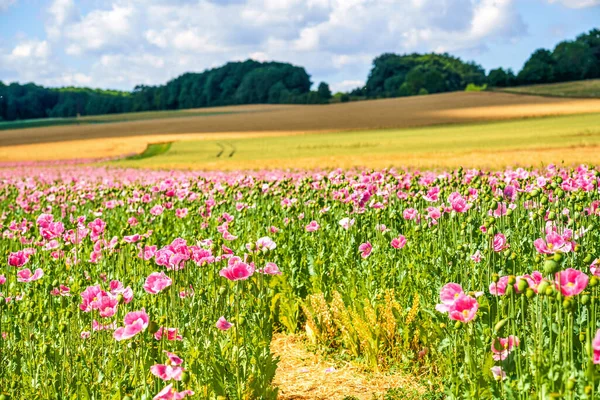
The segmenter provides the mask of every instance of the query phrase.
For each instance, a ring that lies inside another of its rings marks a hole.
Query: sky
[[[501,66],[518,72],[533,50],[543,47],[551,49],[559,42],[600,26],[600,0],[79,0],[0,0],[0,80],[6,82],[33,82],[47,86],[79,86],[128,90],[139,84],[153,85],[162,84],[185,72],[199,72],[232,61],[251,59],[289,62],[305,67],[315,85],[322,81],[328,82],[334,92],[346,91],[365,84],[374,57],[384,53],[447,52],[481,64],[487,71]]]

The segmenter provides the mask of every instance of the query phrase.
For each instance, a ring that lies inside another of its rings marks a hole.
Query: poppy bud
[[[535,259],[533,260],[537,263],[541,262],[541,257],[540,255],[536,255]]]
[[[182,374],[181,378],[182,382],[188,384],[190,380],[190,376],[188,372],[186,371],[185,370]]]
[[[459,329],[462,325],[463,324],[459,321],[458,320],[455,324],[455,329]]]
[[[563,254],[560,252],[554,253],[553,260],[557,262],[561,262],[564,258]]]
[[[523,279],[520,279],[517,284],[517,287],[518,291],[522,293],[523,292],[528,288],[528,284],[527,280]],[[510,278],[509,281],[510,283]]]
[[[516,283],[516,279],[514,275],[510,275],[508,279],[508,284],[513,285]]]
[[[545,273],[548,274],[554,274],[559,271],[560,267],[558,263],[554,260],[550,259],[552,260],[546,260],[543,267]]]
[[[148,330],[152,335],[158,332],[159,328],[158,324],[154,321],[153,320],[149,322],[148,326]]]
[[[575,381],[571,379],[567,381],[566,385],[566,389],[570,391],[574,389],[575,385]]]
[[[584,294],[581,298],[581,303],[584,305],[588,304],[590,299],[590,296],[588,294]]]
[[[580,342],[585,342],[585,331],[581,331],[579,334],[579,338]]]
[[[590,279],[589,284],[590,287],[594,287],[598,285],[599,281],[599,280],[596,276],[592,276]]]
[[[529,288],[528,288],[525,293],[527,298],[530,299],[534,297],[535,295],[535,291],[533,289]]]
[[[587,264],[591,262],[593,257],[592,255],[588,253],[584,259],[583,262]]]
[[[497,322],[494,328],[494,331],[497,333],[505,326],[508,321],[508,317]]]
[[[34,317],[33,313],[29,312],[28,312],[26,316],[26,321],[29,323],[33,322],[34,318]]]
[[[544,293],[548,296],[551,296],[553,293],[554,292],[554,288],[551,286],[547,286]]]
[[[563,308],[566,308],[564,309],[568,310],[570,309],[572,305],[572,301],[568,298],[566,298],[563,302]],[[560,299],[557,295],[557,300],[561,300]]]
[[[492,276],[492,282],[497,283],[499,280],[499,275],[496,273],[495,272]]]

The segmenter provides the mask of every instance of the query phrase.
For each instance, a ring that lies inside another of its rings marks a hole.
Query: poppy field
[[[600,172],[591,166],[567,167],[552,165],[536,169],[418,171],[350,169],[346,170],[223,172],[162,171],[86,166],[29,167],[0,168],[0,399],[277,399],[279,389],[272,383],[279,363],[270,346],[274,333],[303,335],[309,348],[378,372],[404,371],[427,379],[430,391],[417,397],[432,399],[600,399],[600,324],[599,305],[600,253]]]

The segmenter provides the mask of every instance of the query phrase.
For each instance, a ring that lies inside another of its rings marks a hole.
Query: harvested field
[[[600,99],[569,99],[519,95],[490,92],[456,92],[443,94],[327,105],[265,105],[204,109],[203,112],[210,113],[217,110],[221,113],[204,116],[184,116],[176,118],[154,118],[161,113],[150,113],[151,119],[123,122],[60,126],[0,131],[0,145],[6,146],[102,138],[119,138],[131,136],[163,135],[197,133],[290,132],[359,130],[391,129],[448,124],[468,123],[543,116],[600,112]],[[181,114],[198,112],[198,110],[180,111]],[[127,148],[120,153],[127,153]]]

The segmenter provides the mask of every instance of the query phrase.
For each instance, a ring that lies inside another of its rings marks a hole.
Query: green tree
[[[555,60],[549,50],[543,49],[537,49],[526,62],[518,75],[518,81],[522,84],[529,84],[550,83],[555,81]]]
[[[328,84],[324,82],[321,82],[318,87],[318,90],[317,90],[319,97],[322,101],[326,103],[327,102],[332,98],[332,94],[330,88]]]

